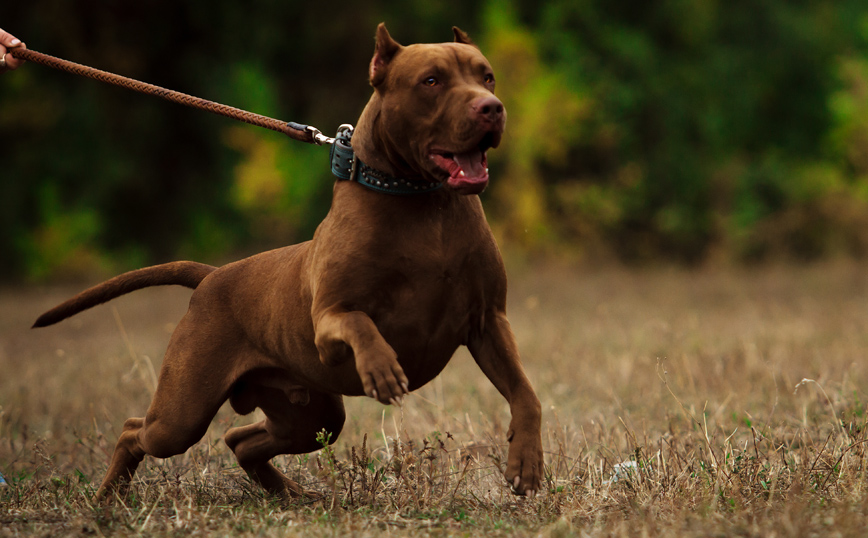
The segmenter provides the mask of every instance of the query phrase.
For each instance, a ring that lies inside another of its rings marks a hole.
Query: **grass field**
[[[0,290],[0,469],[9,485],[0,488],[0,537],[105,535],[366,536],[864,536],[868,527],[868,478],[866,472],[868,354],[868,267],[847,261],[813,266],[698,271],[546,268],[512,265],[510,315],[529,375],[543,403],[543,436],[547,467],[545,492],[530,500],[511,496],[500,474],[509,417],[506,404],[463,351],[437,380],[409,397],[403,408],[384,407],[368,399],[347,398],[348,424],[332,450],[308,456],[280,456],[275,462],[307,487],[325,494],[324,501],[282,505],[250,485],[220,438],[226,428],[255,420],[222,410],[204,439],[184,455],[166,460],[145,459],[129,497],[110,506],[94,505],[91,497],[104,472],[122,422],[145,411],[168,335],[185,310],[189,292],[178,288],[141,291],[45,330],[27,329],[38,314],[75,292],[78,288],[10,289]]]

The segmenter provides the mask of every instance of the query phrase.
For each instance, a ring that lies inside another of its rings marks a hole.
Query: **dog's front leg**
[[[409,392],[409,381],[397,360],[397,354],[382,336],[374,323],[367,314],[359,311],[348,311],[341,307],[336,306],[327,309],[315,318],[315,343],[323,363],[329,366],[334,366],[354,357],[356,369],[360,377],[365,394],[385,404],[395,404],[400,402],[403,395]]]
[[[512,417],[507,435],[509,447],[505,477],[517,494],[531,495],[540,490],[543,470],[543,456],[541,440],[541,408],[540,403],[523,369],[514,336],[504,313],[496,311],[487,313],[482,333],[471,339],[468,346],[476,362],[509,404]]]

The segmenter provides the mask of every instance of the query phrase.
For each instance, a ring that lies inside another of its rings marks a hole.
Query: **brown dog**
[[[505,121],[505,110],[494,94],[494,77],[489,63],[463,32],[454,28],[455,43],[400,46],[380,24],[369,77],[375,91],[360,118],[351,143],[356,156],[349,180],[336,182],[331,210],[310,241],[260,254],[219,268],[190,262],[175,262],[123,274],[85,291],[41,316],[34,326],[47,326],[95,305],[142,287],[172,284],[195,288],[188,310],[172,336],[160,371],[158,387],[145,417],[127,419],[99,494],[103,496],[126,486],[146,453],[160,459],[183,453],[204,435],[213,417],[227,398],[235,411],[245,415],[259,406],[267,418],[262,422],[229,430],[224,438],[246,473],[268,491],[282,496],[303,494],[302,488],[268,463],[275,455],[307,453],[321,448],[315,437],[323,428],[337,438],[345,419],[342,396],[367,395],[385,404],[399,402],[404,394],[429,382],[443,369],[459,345],[466,345],[483,371],[509,403],[512,415],[506,478],[519,495],[539,491],[543,469],[540,404],[522,368],[517,347],[505,313],[506,277],[503,263],[477,195],[488,183],[486,150],[499,144]]]

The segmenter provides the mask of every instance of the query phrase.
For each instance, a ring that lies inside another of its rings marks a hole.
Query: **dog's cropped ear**
[[[476,46],[467,33],[454,25],[452,29],[455,37],[454,42]]]
[[[385,78],[388,66],[394,57],[403,47],[391,37],[384,23],[380,23],[377,28],[376,45],[375,52],[370,65],[369,73],[371,85],[375,87],[379,86]]]

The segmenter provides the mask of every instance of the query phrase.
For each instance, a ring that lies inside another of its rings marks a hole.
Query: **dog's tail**
[[[33,328],[49,326],[90,308],[136,290],[152,286],[171,285],[178,285],[194,289],[201,283],[204,278],[214,271],[217,267],[189,261],[178,261],[132,271],[122,274],[90,288],[84,291],[41,315],[34,324]]]

